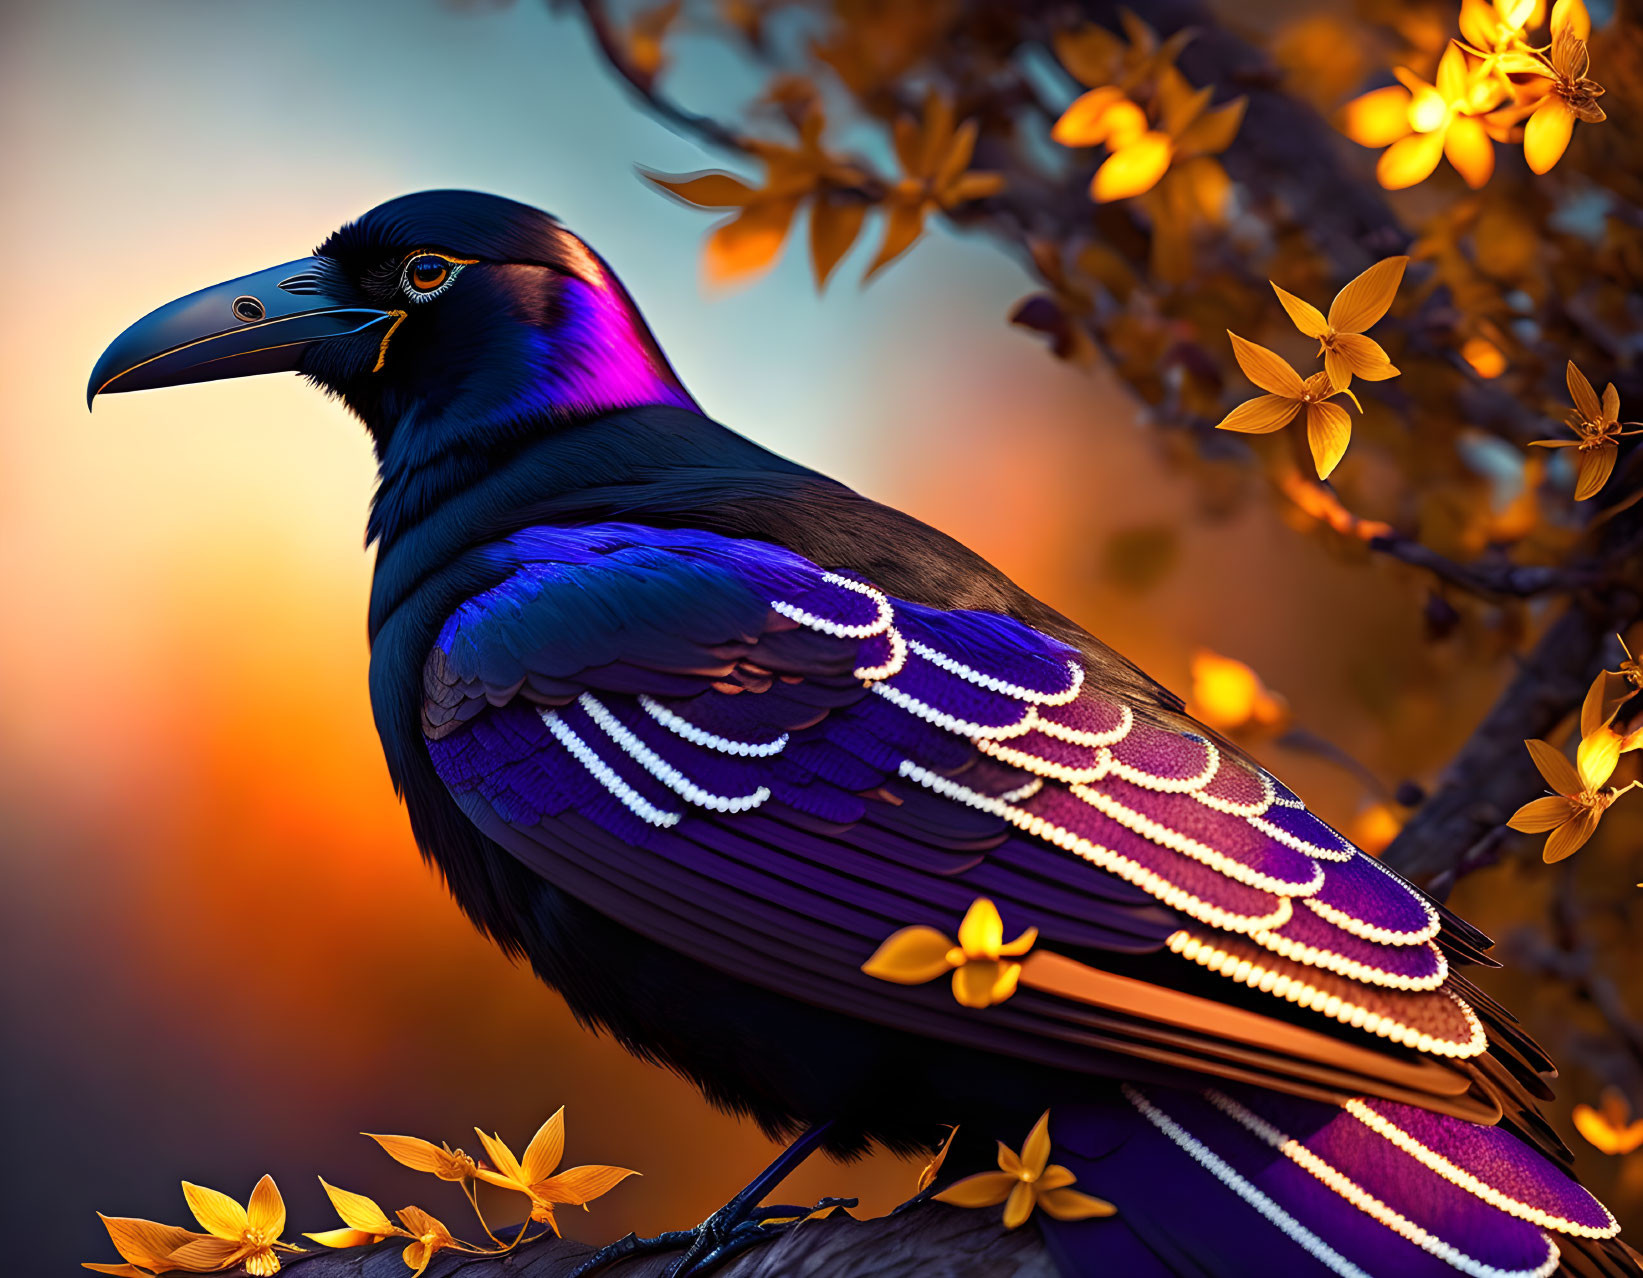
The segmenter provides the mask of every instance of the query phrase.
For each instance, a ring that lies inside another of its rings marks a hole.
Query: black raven
[[[1459,969],[1486,962],[1487,939],[1346,841],[1143,673],[948,536],[759,447],[708,418],[682,386],[625,288],[599,256],[547,213],[490,195],[442,190],[391,200],[328,237],[312,256],[195,293],[149,314],[114,341],[94,370],[90,395],[289,369],[342,398],[372,433],[381,473],[368,524],[377,555],[369,612],[372,702],[384,750],[419,844],[475,924],[560,991],[578,1017],[694,1080],[708,1098],[797,1143],[691,1239],[676,1272],[698,1273],[769,1233],[760,1196],[809,1150],[926,1149],[959,1124],[951,1170],[974,1170],[1001,1140],[1000,1170],[954,1191],[966,1203],[1002,1202],[1007,1224],[1034,1213],[1068,1274],[1534,1275],[1636,1272],[1609,1213],[1567,1174],[1567,1152],[1535,1107],[1552,1069],[1542,1053]]]

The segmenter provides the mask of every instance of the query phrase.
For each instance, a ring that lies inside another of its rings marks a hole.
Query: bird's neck
[[[477,371],[456,384],[398,403],[386,398],[364,414],[376,441],[380,476],[368,526],[367,541],[389,544],[405,530],[425,520],[456,496],[543,440],[619,411],[648,407],[682,410],[698,417],[702,412],[677,378],[630,298],[615,277],[605,274],[598,284],[567,277],[555,292],[546,323],[513,326],[484,338],[485,355],[473,361]]]
[[[838,487],[805,468],[772,453],[694,410],[666,404],[617,409],[564,424],[545,420],[516,441],[479,452],[451,451],[391,482],[387,472],[372,508],[369,536],[378,545],[369,625],[373,634],[420,584],[475,548],[537,523],[579,523],[610,519],[710,527],[715,516],[742,500],[776,498],[788,485],[813,483]]]
[[[692,397],[684,389],[626,290],[615,276],[601,267],[593,282],[567,276],[554,296],[552,323],[527,330],[533,375],[516,382],[502,410],[534,420],[546,416],[563,421],[582,420],[618,409],[660,404],[701,412]]]

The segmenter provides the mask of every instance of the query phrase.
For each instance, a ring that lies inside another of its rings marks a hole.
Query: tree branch
[[[1546,629],[1505,690],[1442,775],[1439,784],[1382,856],[1387,864],[1445,896],[1461,873],[1484,861],[1511,813],[1543,788],[1523,743],[1527,739],[1548,737],[1582,700],[1589,684],[1602,668],[1611,635],[1632,625],[1643,615],[1643,603],[1635,586],[1616,585],[1575,595],[1566,609]],[[1637,569],[1643,545],[1643,502],[1603,512],[1595,559],[1607,565],[1616,582],[1638,582]]]
[[[1582,564],[1569,567],[1554,565],[1518,565],[1503,556],[1463,564],[1455,561],[1402,534],[1392,533],[1370,539],[1367,543],[1370,549],[1431,573],[1438,580],[1471,594],[1486,598],[1527,598],[1551,592],[1566,593],[1596,585],[1602,580],[1603,572],[1599,566]]]
[[[1371,548],[1484,600],[1529,599],[1551,594],[1572,596],[1386,855],[1389,864],[1446,892],[1459,874],[1492,858],[1508,815],[1539,788],[1522,740],[1549,735],[1576,705],[1600,667],[1609,635],[1639,618],[1638,593],[1626,585],[1638,566],[1639,510],[1616,507],[1595,520],[1588,553],[1560,565],[1518,565],[1503,557],[1461,564],[1396,531],[1363,538]],[[1269,57],[1218,24],[1202,0],[1159,0],[1145,8],[1145,21],[1162,36],[1189,26],[1199,33],[1180,55],[1178,66],[1194,82],[1243,92],[1250,98],[1244,126],[1222,159],[1276,233],[1302,234],[1344,276],[1375,257],[1404,250],[1412,240],[1364,169],[1343,164],[1343,141],[1314,109],[1284,92]],[[1030,252],[1035,239],[1077,245],[1095,228],[1130,260],[1146,253],[1146,225],[1118,206],[1091,208],[1078,165],[1055,173],[1013,153],[1003,133],[984,127],[975,162],[1008,176],[1003,194],[958,210],[957,224],[985,230],[1043,277],[1046,269]],[[1009,8],[1003,25],[955,24],[944,34],[940,67],[962,112],[976,109],[997,126],[987,92],[1020,103],[998,87],[1014,53],[1028,44],[1044,44],[1073,17],[1113,29],[1120,25],[1118,0],[1083,0],[1070,8],[1059,0],[1027,0]],[[1477,376],[1443,344],[1456,324],[1452,309],[1436,292],[1402,326],[1410,351],[1447,362],[1460,381],[1454,395],[1469,420],[1521,444],[1539,427],[1534,406]],[[600,0],[580,0],[580,7],[612,67],[648,111],[677,131],[730,154],[749,155],[748,139],[732,128],[687,110],[664,95],[628,59]],[[1215,247],[1217,270],[1264,290],[1247,253],[1226,243]],[[1103,340],[1109,319],[1097,303],[1072,320]],[[1206,425],[1167,399],[1157,414],[1191,427]],[[1119,367],[1133,381],[1162,373]],[[877,99],[868,113],[881,116],[890,108]],[[1639,466],[1624,467],[1635,486]]]
[[[805,1222],[735,1257],[716,1271],[716,1278],[766,1278],[774,1274],[808,1274],[839,1278],[869,1278],[888,1273],[916,1273],[922,1278],[1053,1278],[1057,1271],[1033,1223],[1013,1231],[1003,1230],[996,1210],[965,1210],[928,1202],[897,1214],[861,1221],[842,1214]],[[594,1251],[588,1245],[549,1235],[503,1256],[479,1257],[450,1252],[437,1254],[424,1278],[568,1278]],[[305,1278],[367,1278],[405,1270],[397,1257],[405,1242],[392,1240],[372,1246],[335,1251],[321,1250],[286,1259],[284,1269]],[[674,1251],[620,1261],[597,1271],[598,1278],[660,1278],[680,1253]]]

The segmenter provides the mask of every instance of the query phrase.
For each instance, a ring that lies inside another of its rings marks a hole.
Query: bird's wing
[[[1504,1113],[1546,1147],[1557,1147],[1532,1104],[1548,1063],[1502,1012],[1450,969],[1482,939],[1462,929],[1451,936],[1429,899],[1311,815],[1290,791],[1204,734],[1166,726],[1088,679],[1076,651],[1006,616],[924,607],[773,545],[692,531],[611,524],[526,530],[496,549],[517,567],[503,583],[463,604],[444,626],[425,666],[424,730],[436,769],[463,810],[489,836],[581,900],[668,947],[740,978],[849,1015],[1076,1070],[1181,1081],[1180,1071],[1332,1101],[1365,1095],[1492,1123]],[[862,971],[879,946],[900,929],[919,925],[954,937],[970,905],[984,896],[1002,912],[1004,939],[1037,928],[1013,993],[985,1009],[960,1005],[947,980],[901,985]]]

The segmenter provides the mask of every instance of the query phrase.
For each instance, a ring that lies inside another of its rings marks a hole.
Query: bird
[[[257,374],[294,371],[347,406],[370,434],[379,472],[366,527],[376,557],[368,607],[370,701],[390,774],[419,847],[474,925],[559,992],[575,1016],[791,1145],[700,1228],[661,1236],[676,1275],[700,1275],[785,1227],[762,1199],[808,1154],[932,1150],[957,1128],[936,1184],[946,1202],[1005,1202],[1003,1225],[1033,1217],[1066,1275],[1396,1275],[1491,1278],[1640,1273],[1613,1215],[1572,1177],[1570,1154],[1542,1113],[1552,1062],[1472,976],[1491,965],[1489,938],[1317,818],[1293,792],[1141,670],[952,537],[718,424],[686,389],[626,287],[596,250],[546,211],[490,193],[439,189],[390,199],[327,236],[312,255],[187,294],[130,325],[95,363],[87,397]],[[594,1255],[592,1267],[649,1245],[632,1236]]]

